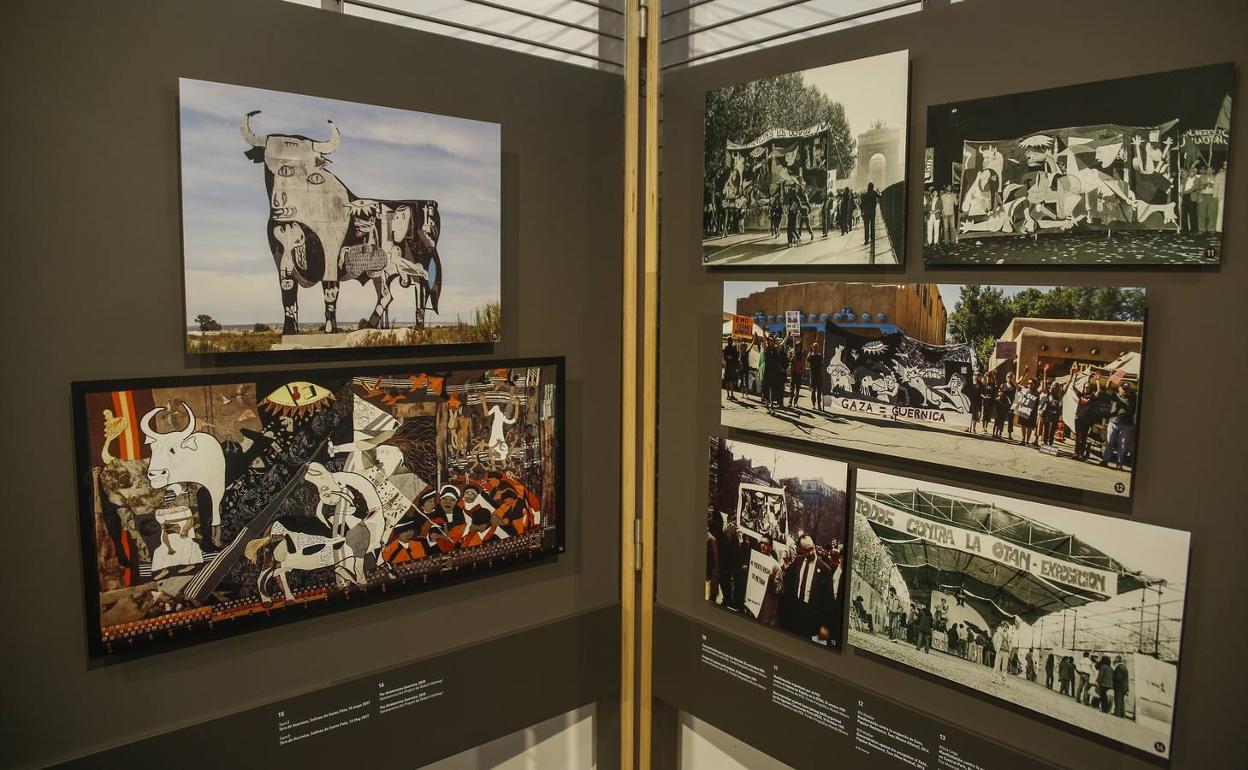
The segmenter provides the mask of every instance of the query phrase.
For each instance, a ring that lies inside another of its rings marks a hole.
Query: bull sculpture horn
[[[253,147],[263,147],[265,144],[265,140],[257,136],[251,128],[250,123],[251,117],[260,113],[258,109],[244,115],[241,121],[240,127],[243,138]]]
[[[313,141],[312,146],[313,150],[323,155],[332,154],[338,147],[341,136],[338,128],[332,120],[328,120],[332,133],[331,137],[327,140],[323,142]]]

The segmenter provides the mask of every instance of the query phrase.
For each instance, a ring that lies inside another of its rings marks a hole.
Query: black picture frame
[[[91,669],[174,650],[401,597],[557,560],[566,550],[566,362],[563,356],[395,364],[307,369],[254,370],[240,372],[74,381],[71,385],[75,474],[87,666]],[[405,373],[435,373],[525,367],[554,367],[554,456],[556,512],[553,535],[548,544],[544,534],[540,548],[508,555],[474,556],[454,565],[424,572],[420,580],[407,576],[382,586],[371,586],[318,601],[284,605],[275,612],[247,614],[218,624],[208,621],[174,631],[151,632],[142,641],[109,645],[103,641],[99,607],[100,585],[96,556],[90,441],[85,400],[87,395],[115,390],[215,385],[271,377],[325,377],[348,378],[365,372],[369,376]]]

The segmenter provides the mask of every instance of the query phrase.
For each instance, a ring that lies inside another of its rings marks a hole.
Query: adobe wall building
[[[1113,361],[1127,352],[1142,352],[1143,323],[1131,321],[1100,321],[1071,319],[1014,318],[997,342],[1014,343],[1014,354],[998,357],[1001,345],[995,350],[988,369],[1000,373],[1013,371],[1019,380],[1047,371],[1049,378],[1067,375],[1073,363],[1104,364]]]
[[[839,326],[861,335],[872,337],[900,331],[915,339],[935,345],[945,344],[947,312],[937,286],[933,284],[911,284],[801,282],[780,284],[738,299],[735,310],[738,315],[752,316],[757,323],[769,332],[784,335],[786,311],[799,311],[802,315],[803,343],[808,343],[829,319]]]

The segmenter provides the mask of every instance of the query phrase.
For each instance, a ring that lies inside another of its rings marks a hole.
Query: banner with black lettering
[[[1034,550],[987,533],[959,527],[948,522],[929,519],[864,496],[858,495],[855,504],[855,514],[864,518],[877,528],[886,528],[908,538],[917,538],[935,545],[986,559],[1016,570],[1029,573],[1050,582],[1065,585],[1107,598],[1118,595],[1118,574]]]
[[[944,424],[959,427],[969,427],[971,402],[966,392],[971,383],[975,366],[975,355],[970,345],[932,345],[913,339],[898,331],[878,337],[865,337],[847,330],[833,322],[828,322],[825,333],[827,387],[824,398],[824,408],[831,411],[888,419]]]

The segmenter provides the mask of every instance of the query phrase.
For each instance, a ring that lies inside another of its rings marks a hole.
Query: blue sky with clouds
[[[431,322],[454,321],[458,315],[469,321],[473,310],[500,298],[501,126],[493,123],[182,78],[180,85],[181,166],[187,319],[205,312],[224,324],[281,323],[282,311],[277,277],[266,234],[268,214],[263,164],[253,163],[242,154],[249,149],[238,128],[242,115],[260,109],[251,126],[259,136],[275,132],[324,139],[331,135],[327,120],[333,120],[343,136],[328,168],[358,197],[377,199],[435,199],[443,221],[438,247],[445,273],[439,316],[431,316]],[[376,300],[373,287],[344,282],[339,300],[339,320],[349,325],[369,315]],[[318,322],[324,317],[320,288],[300,290],[301,322]],[[396,322],[413,320],[413,291],[398,289],[390,312]]]

